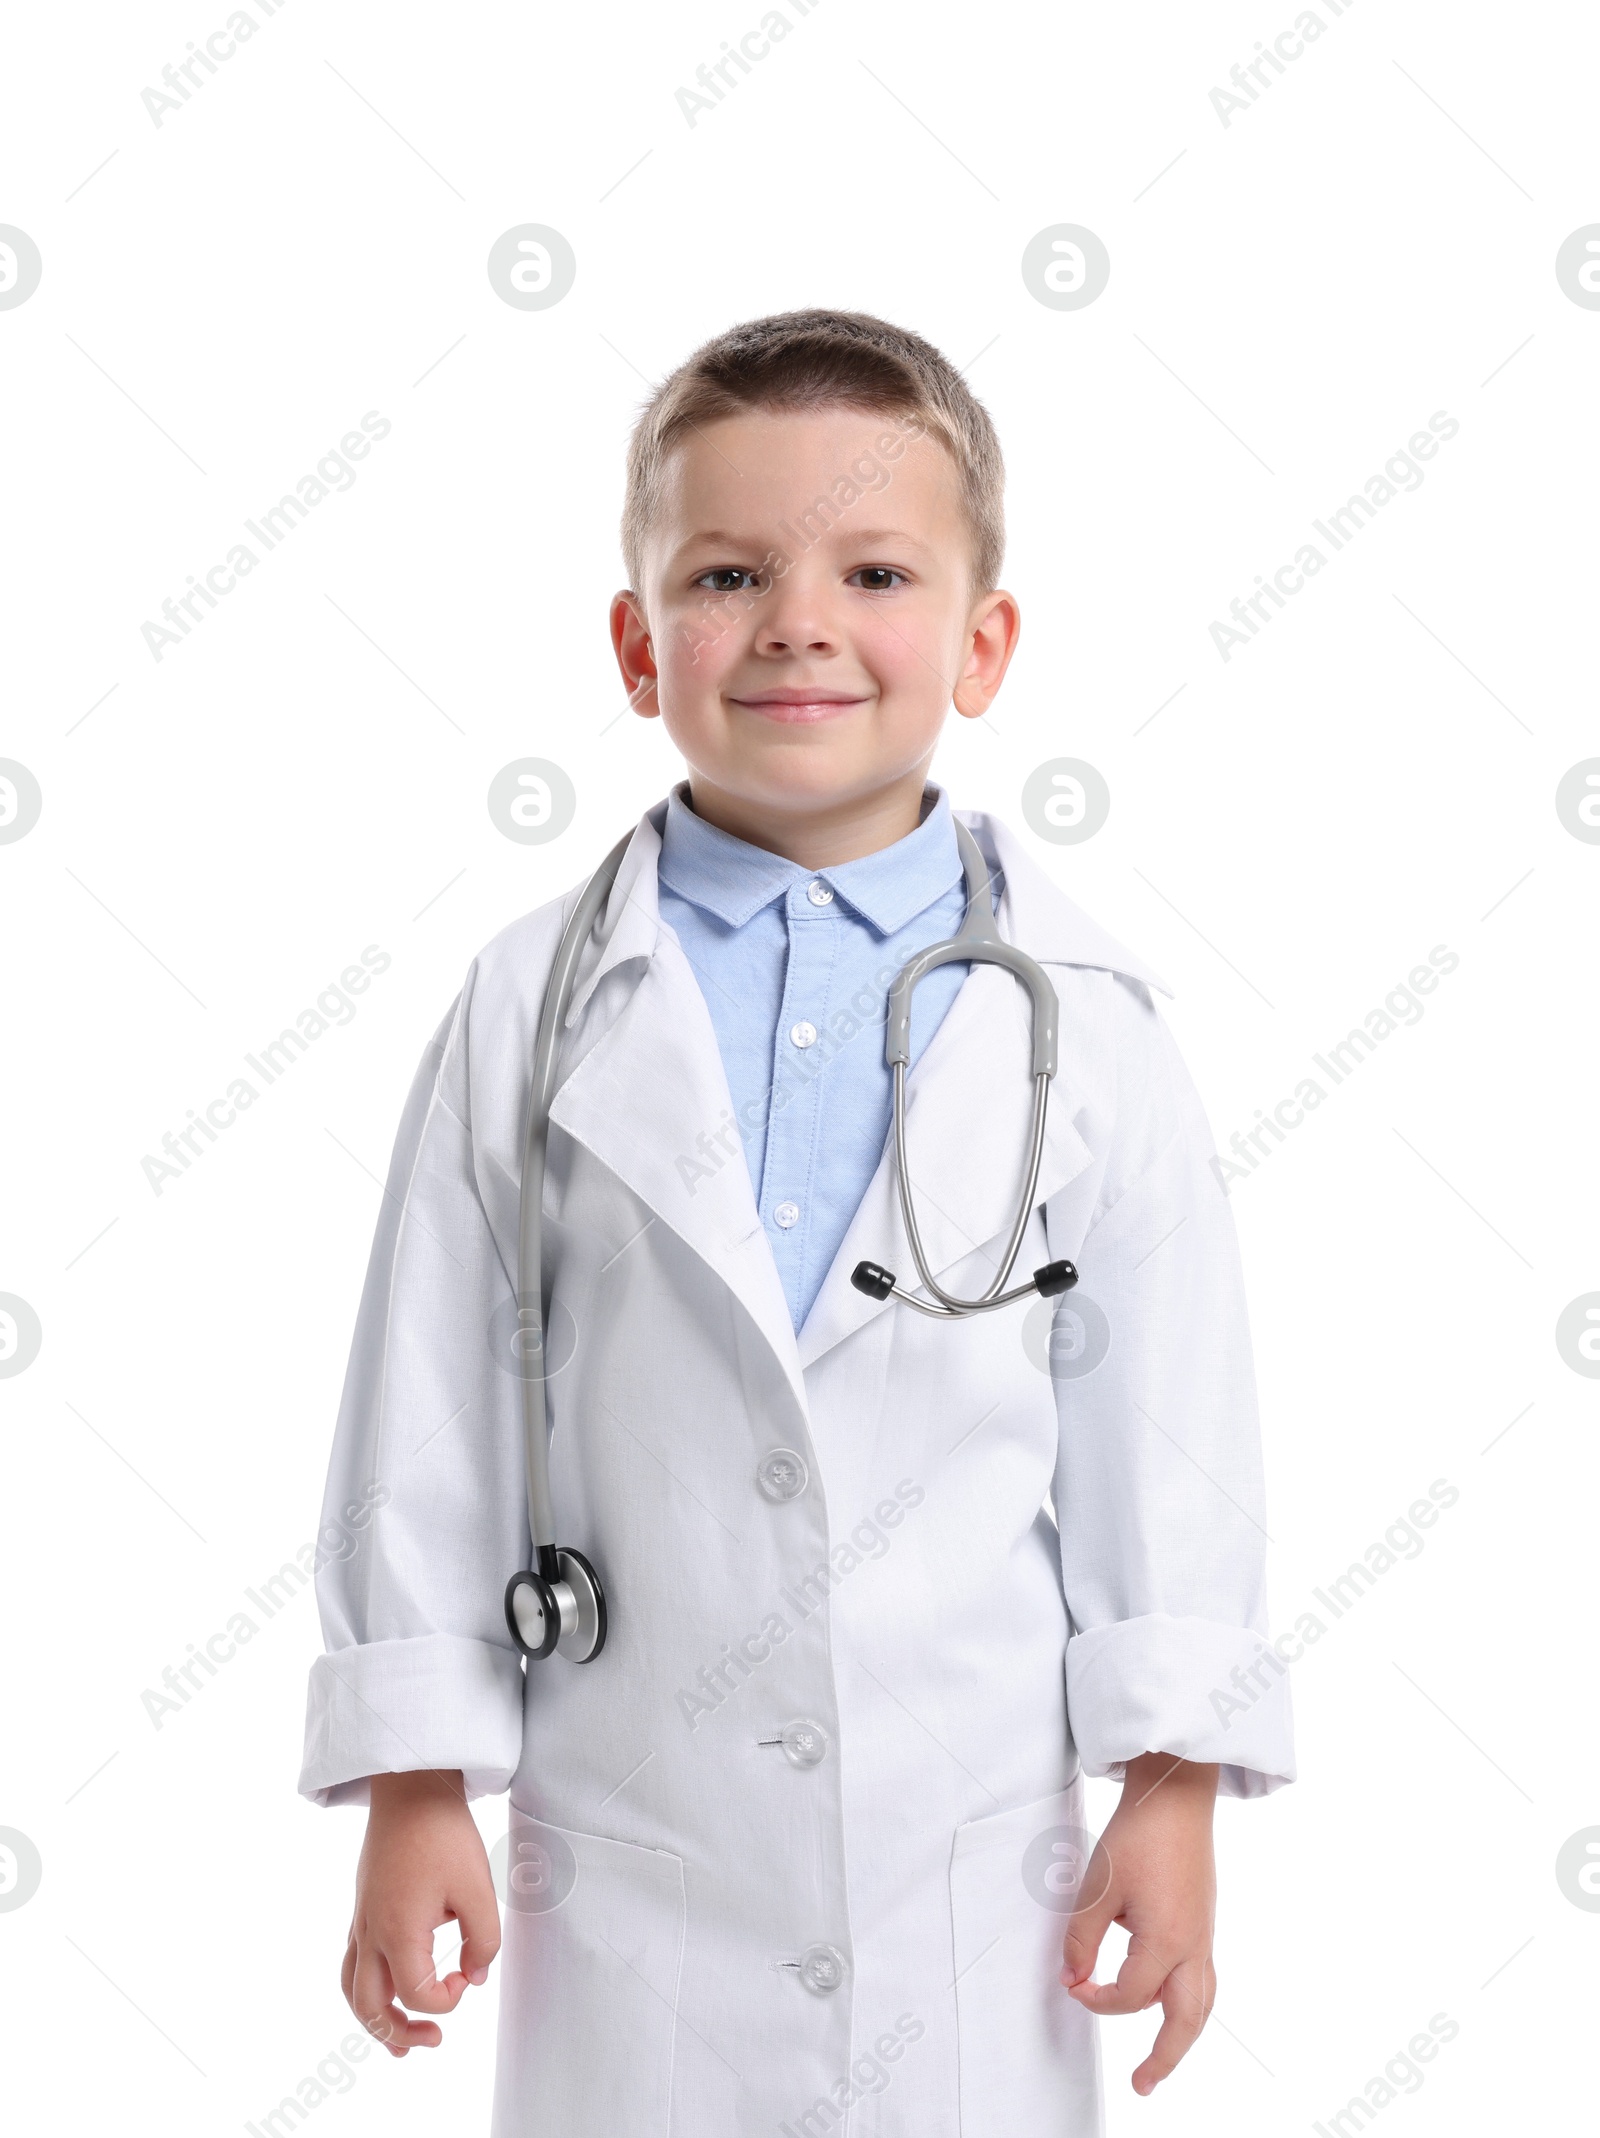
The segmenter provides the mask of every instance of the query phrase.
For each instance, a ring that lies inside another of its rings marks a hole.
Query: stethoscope
[[[1000,1308],[1026,1296],[1055,1297],[1077,1283],[1077,1271],[1066,1259],[1045,1264],[1024,1284],[1006,1290],[1031,1212],[1041,1162],[1049,1085],[1057,1069],[1058,1003],[1054,986],[1040,965],[999,935],[990,904],[988,869],[974,837],[954,818],[968,901],[960,934],[916,953],[902,968],[889,990],[884,1056],[893,1076],[893,1124],[901,1215],[926,1300],[901,1286],[891,1271],[864,1260],[851,1272],[853,1286],[873,1299],[897,1298],[926,1314],[951,1319]],[[945,1290],[928,1267],[912,1201],[903,1090],[910,1059],[911,1004],[914,987],[932,968],[953,961],[988,962],[1006,967],[1027,986],[1031,999],[1034,1096],[1026,1179],[998,1272],[982,1295],[969,1300]],[[606,1643],[607,1611],[603,1586],[583,1553],[557,1545],[549,1469],[542,1293],[542,1208],[549,1112],[553,1100],[558,1048],[582,952],[634,835],[631,829],[607,854],[585,885],[560,939],[541,1011],[535,1050],[520,1190],[516,1348],[520,1364],[529,1522],[535,1564],[513,1575],[506,1590],[505,1613],[512,1640],[529,1661],[559,1653],[576,1664],[592,1662]]]
[[[1002,1307],[1028,1295],[1056,1296],[1077,1283],[1077,1272],[1068,1260],[1054,1261],[1035,1271],[1029,1282],[1005,1291],[1031,1212],[1041,1161],[1049,1086],[1057,1070],[1058,1000],[1052,982],[1037,961],[1000,937],[991,908],[987,867],[975,838],[959,820],[952,818],[965,874],[967,906],[961,933],[922,950],[906,963],[890,986],[884,1054],[893,1076],[893,1122],[900,1207],[919,1280],[932,1299],[923,1300],[899,1285],[894,1274],[874,1262],[859,1262],[850,1277],[855,1288],[874,1299],[898,1298],[925,1314],[956,1319]],[[1032,1007],[1032,1067],[1034,1095],[1027,1174],[1000,1267],[986,1290],[974,1300],[945,1291],[929,1268],[914,1211],[907,1148],[904,1089],[910,1058],[911,1002],[915,986],[933,968],[954,961],[988,962],[1006,967],[1028,986]]]

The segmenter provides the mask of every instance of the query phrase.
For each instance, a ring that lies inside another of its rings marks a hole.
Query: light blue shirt
[[[966,909],[964,879],[947,792],[930,783],[918,828],[888,848],[817,872],[728,834],[692,813],[685,780],[669,794],[658,870],[660,907],[700,982],[718,1042],[757,1204],[797,1333],[802,1326],[884,1151],[892,1116],[892,1079],[883,1051],[888,987],[914,952],[959,932]],[[934,969],[914,991],[911,1036],[913,1065],[953,1002],[971,966],[961,960]],[[728,1131],[727,1119],[702,1125],[698,1160],[714,1168],[725,1159],[714,1138]]]

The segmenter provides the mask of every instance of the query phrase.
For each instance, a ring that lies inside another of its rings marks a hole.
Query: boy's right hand
[[[430,2020],[411,2020],[399,2009],[440,2014],[453,2011],[468,1983],[482,1984],[500,1947],[499,1912],[484,1844],[468,1807],[460,1772],[422,1771],[373,1776],[369,1820],[358,1868],[355,1910],[341,1976],[344,1995],[366,2030],[398,2057],[414,2046],[439,2046],[442,2030]],[[439,1981],[433,1963],[433,1930],[451,1919],[461,1924],[459,1966]]]

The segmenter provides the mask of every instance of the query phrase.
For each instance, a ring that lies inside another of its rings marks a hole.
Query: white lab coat
[[[322,1803],[364,1800],[372,1772],[459,1767],[472,1794],[509,1789],[523,1900],[506,1908],[494,2138],[746,2138],[765,2131],[823,2138],[1084,2138],[1101,2127],[1095,2026],[1057,1982],[1066,1905],[1055,1830],[1082,1826],[1081,1781],[1148,1749],[1222,1763],[1224,1792],[1257,1795],[1292,1777],[1286,1683],[1263,1666],[1262,1495],[1253,1376],[1234,1228],[1195,1091],[1147,990],[1163,983],[1060,894],[1000,820],[961,813],[1005,881],[999,927],[1046,966],[1060,993],[1062,1046],[1022,1270],[1065,1255],[1082,1273],[1077,1292],[946,1325],[851,1288],[858,1259],[910,1272],[889,1146],[797,1339],[734,1134],[713,1170],[697,1137],[727,1129],[729,1093],[706,1003],[655,895],[663,802],[642,818],[577,981],[549,1140],[545,1235],[554,1493],[562,1537],[594,1560],[610,1601],[609,1641],[592,1665],[521,1665],[502,1618],[506,1578],[528,1561],[518,1383],[494,1355],[512,1312],[523,1117],[542,988],[574,891],[510,925],[480,954],[423,1060],[401,1124],[355,1334],[328,1484],[329,1519],[381,1482],[378,1512],[317,1583],[328,1652],[313,1667],[302,1791]],[[1027,993],[1001,968],[975,965],[908,1081],[910,1145],[929,1264],[964,1293],[987,1281],[1021,1182],[1031,1095]],[[786,1500],[762,1492],[757,1468],[775,1448],[801,1456],[809,1482]],[[823,1757],[798,1766],[772,1741],[796,1718],[821,1727]],[[817,1945],[843,1956],[839,1986],[808,1988],[796,1962]],[[1229,1673],[1257,1665],[1248,1698]]]

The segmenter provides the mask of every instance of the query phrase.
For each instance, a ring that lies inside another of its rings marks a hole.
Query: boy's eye
[[[851,575],[848,583],[861,585],[864,591],[888,591],[894,582],[904,583],[904,575],[888,567],[864,567]]]
[[[717,593],[727,593],[750,590],[756,583],[760,574],[747,568],[712,568],[698,576],[695,583]]]

